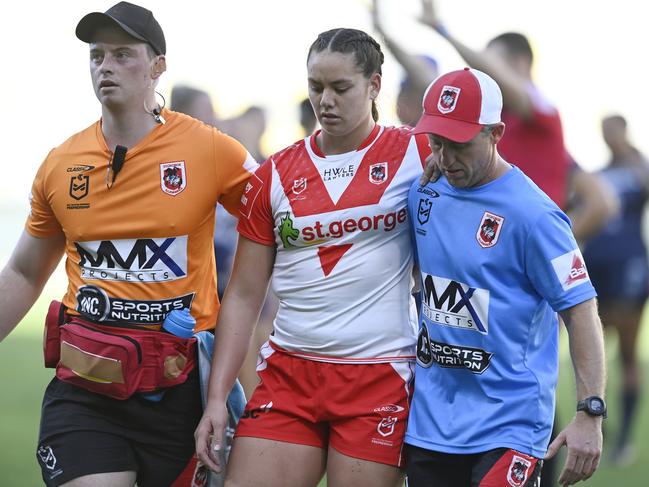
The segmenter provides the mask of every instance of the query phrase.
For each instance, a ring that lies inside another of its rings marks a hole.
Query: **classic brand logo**
[[[80,257],[79,264],[82,278],[86,280],[108,280],[142,282],[172,281],[185,277],[187,273],[187,236],[150,239],[150,238],[80,242],[73,242]]]
[[[486,334],[488,333],[489,290],[473,288],[466,284],[422,272],[423,294],[422,309],[424,316],[436,324],[475,331]]]
[[[456,107],[459,97],[461,89],[457,87],[445,85],[442,89],[440,95],[437,106],[438,110],[443,114],[449,113],[453,111]]]
[[[76,165],[72,167],[68,167],[65,172],[81,172],[94,169],[95,166],[89,165]]]
[[[566,291],[585,282],[590,282],[586,267],[583,258],[579,249],[577,248],[556,258],[551,261],[557,277],[561,283],[563,290]]]
[[[174,196],[182,192],[186,187],[187,183],[187,179],[185,165],[185,161],[176,161],[174,162],[160,163],[161,188],[164,193]]]

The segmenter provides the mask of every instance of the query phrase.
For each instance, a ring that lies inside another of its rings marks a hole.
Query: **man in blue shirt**
[[[443,177],[422,187],[417,181],[409,194],[409,208],[421,277],[422,302],[415,388],[407,434],[409,486],[414,487],[537,486],[543,458],[553,457],[564,443],[569,453],[559,482],[567,486],[590,477],[598,465],[602,447],[601,422],[607,411],[603,399],[605,378],[602,328],[597,312],[595,293],[565,214],[520,170],[499,156],[496,147],[506,128],[501,121],[502,95],[496,82],[483,72],[467,68],[443,75],[430,85],[424,98],[424,112],[414,132],[428,134],[433,157]],[[578,403],[575,417],[548,448],[553,419],[558,368],[558,312],[569,333],[571,355],[575,371]]]

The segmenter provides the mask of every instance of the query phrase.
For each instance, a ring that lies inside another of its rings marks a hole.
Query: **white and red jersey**
[[[365,363],[410,360],[414,357],[417,324],[415,307],[411,295],[413,257],[407,211],[407,196],[412,181],[421,174],[423,162],[430,151],[425,137],[414,136],[409,128],[388,128],[377,126],[358,149],[348,153],[326,156],[318,148],[313,135],[271,156],[254,174],[244,192],[238,229],[241,235],[263,245],[276,246],[277,250],[273,273],[273,288],[280,302],[270,342],[289,352],[306,358],[331,362]]]

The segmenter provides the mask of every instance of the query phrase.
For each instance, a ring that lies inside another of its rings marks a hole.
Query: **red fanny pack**
[[[44,350],[46,367],[56,367],[56,376],[61,380],[116,399],[126,399],[138,392],[149,392],[183,383],[196,364],[196,338],[184,339],[168,333],[134,328],[99,325],[84,320],[77,316],[68,315],[61,303],[53,301],[48,312],[45,329]]]

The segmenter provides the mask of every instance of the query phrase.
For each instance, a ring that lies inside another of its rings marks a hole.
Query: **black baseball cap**
[[[158,55],[166,53],[166,44],[164,34],[159,24],[153,16],[151,11],[137,5],[122,1],[113,6],[103,13],[99,12],[89,13],[81,19],[76,28],[76,36],[81,40],[87,43],[92,42],[94,35],[98,29],[107,26],[114,26],[118,27],[134,38],[148,43]]]

